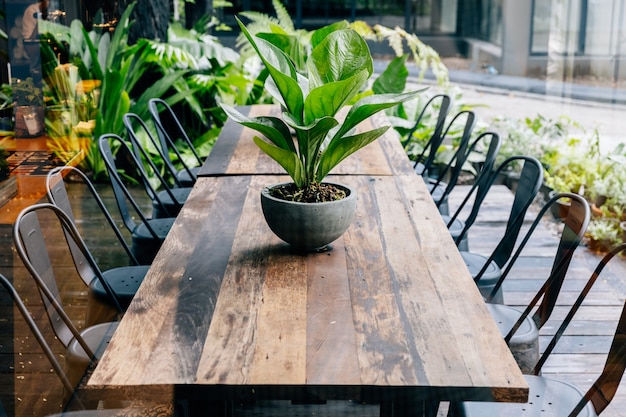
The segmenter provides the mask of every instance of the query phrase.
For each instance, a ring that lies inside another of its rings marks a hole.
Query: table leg
[[[234,417],[234,402],[226,400],[221,401],[199,400],[194,400],[189,402],[188,407],[188,417],[204,417],[208,416],[223,417]]]
[[[416,417],[420,416],[427,417],[436,417],[439,407],[439,403],[435,401],[420,401],[407,398],[400,398],[390,401],[381,402],[380,409],[380,417]]]

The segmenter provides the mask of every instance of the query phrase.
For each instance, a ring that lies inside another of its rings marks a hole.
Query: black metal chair
[[[70,236],[87,260],[111,299],[117,300],[115,295],[102,275],[74,225],[61,209],[49,202],[31,206],[21,211],[13,226],[13,238],[18,254],[37,285],[51,325],[57,338],[66,348],[66,363],[68,378],[73,387],[77,386],[91,363],[100,357],[117,326],[117,322],[102,323],[87,327],[79,331],[77,327],[66,313],[57,281],[54,265],[51,259],[55,259],[52,244],[58,245],[58,234],[63,233],[65,237]],[[49,231],[44,235],[41,227],[40,216],[44,210],[53,214],[63,229],[56,234]],[[118,311],[122,311],[118,301]]]
[[[615,395],[626,368],[626,301],[622,310],[605,364],[601,373],[585,394],[571,384],[556,379],[540,376],[541,369],[584,300],[586,296],[609,261],[619,253],[626,251],[626,242],[616,247],[604,256],[592,274],[587,283],[541,356],[533,371],[533,375],[525,375],[530,389],[528,403],[482,402],[473,402],[451,403],[450,414],[456,417],[511,416],[524,416],[528,415],[537,416],[596,416],[601,414],[611,402]]]
[[[575,251],[580,245],[590,220],[590,207],[586,200],[580,195],[569,193],[562,193],[551,198],[542,208],[531,225],[494,286],[487,300],[496,295],[512,269],[546,213],[550,213],[551,208],[560,201],[569,200],[570,206],[568,213],[564,220],[563,230],[555,253],[552,267],[549,274],[541,287],[523,311],[506,305],[490,303],[486,304],[523,373],[530,373],[539,359],[539,330],[548,320],[553,310],[573,256]]]
[[[424,146],[422,150],[415,160],[414,165],[414,169],[417,174],[428,178],[428,173],[434,162],[437,150],[441,144],[443,137],[445,122],[451,107],[452,101],[450,97],[446,94],[437,94],[430,98],[426,103],[417,118],[414,125],[409,131],[406,138],[402,144],[406,150],[415,132],[424,125],[426,116],[431,112],[435,112],[437,116],[437,120],[435,124],[433,133]],[[437,110],[437,104],[440,104]]]
[[[149,99],[149,110],[156,127],[161,147],[164,151],[164,160],[170,172],[174,172],[176,177],[182,186],[192,186],[196,181],[198,171],[203,164],[203,160],[173,110],[165,100],[158,98]],[[176,168],[168,150],[175,154],[182,167],[180,170]],[[183,149],[186,149],[188,154],[190,154],[190,158],[185,158],[183,154]]]
[[[140,179],[143,184],[147,194],[153,199],[153,212],[155,217],[169,217],[178,213],[187,199],[192,187],[190,186],[183,186],[175,172],[165,160],[170,158],[167,155],[167,149],[162,149],[161,146],[152,134],[143,119],[133,113],[128,113],[123,116],[123,121],[131,141],[136,160],[142,162],[144,171],[151,174],[159,180],[161,190],[155,195],[153,195],[153,188],[148,185],[149,179],[141,175]],[[169,173],[168,177],[171,177],[174,183],[173,188],[168,184],[166,176],[162,174],[160,169],[156,165],[152,159],[148,150],[142,143],[141,138],[146,138],[148,146],[152,145],[164,163],[165,168]],[[161,206],[165,206],[166,210],[161,210]]]
[[[129,258],[130,265],[112,268],[101,272],[103,277],[116,295],[121,307],[125,310],[130,303],[149,268],[149,265],[140,265],[94,186],[86,175],[77,168],[70,166],[59,166],[49,172],[46,179],[47,193],[49,201],[59,207],[76,226],[76,221],[64,179],[66,175],[71,175],[74,181],[81,180],[83,188],[89,191],[89,195],[98,206],[111,229]],[[97,274],[93,271],[83,253],[69,234],[67,238],[70,251],[78,272],[81,278],[89,288],[89,297],[87,319],[86,324],[90,325],[111,320],[116,312],[115,305],[98,279],[95,279]],[[106,305],[104,310],[102,304]]]
[[[457,183],[468,155],[468,149],[471,137],[476,121],[476,117],[474,112],[470,110],[462,110],[450,121],[443,135],[441,145],[445,142],[447,137],[451,134],[455,124],[464,117],[463,132],[457,146],[455,153],[447,164],[442,168],[437,170],[437,174],[433,176],[428,176],[428,186],[432,197],[441,213],[445,215],[449,215],[448,197]]]
[[[135,159],[134,163],[141,169],[140,165],[132,152],[121,138],[114,134],[107,134],[100,137],[98,145],[108,172],[118,208],[124,224],[131,234],[132,242],[131,250],[140,264],[150,264],[156,255],[175,220],[175,217],[159,218],[149,218],[143,211],[122,179],[117,169],[115,157],[112,151],[110,142],[114,143],[124,150],[128,158]],[[136,222],[130,210],[130,205],[139,222]]]
[[[470,145],[467,150],[466,162],[479,145],[488,140],[488,144],[484,159],[476,176],[472,186],[455,212],[452,216],[443,214],[442,217],[458,247],[462,251],[469,251],[469,240],[466,232],[460,240],[459,237],[466,226],[469,228],[475,220],[480,203],[486,194],[485,188],[489,183],[493,174],[494,164],[501,145],[501,141],[499,135],[494,132],[484,132],[477,137]],[[471,212],[477,211],[473,216],[469,215],[462,219],[460,217],[463,210],[475,193],[478,196],[473,205]]]
[[[515,156],[507,159],[492,174],[489,182],[483,189],[483,195],[477,196],[474,203],[476,210],[468,217],[469,221],[456,239],[457,244],[463,239],[477,216],[483,201],[496,178],[502,173],[522,162],[520,178],[514,193],[514,197],[504,234],[489,257],[469,251],[460,251],[470,273],[476,282],[484,298],[490,297],[489,302],[503,304],[503,296],[500,288],[495,295],[491,296],[492,290],[500,278],[502,269],[509,260],[514,248],[527,211],[537,194],[543,181],[543,168],[541,164],[536,158],[527,156]]]
[[[67,398],[66,404],[63,406],[71,405],[73,411],[64,411],[60,414],[56,414],[53,416],[80,417],[111,417],[116,416],[120,417],[125,416],[151,416],[158,415],[163,417],[175,414],[171,404],[162,404],[147,406],[131,406],[126,409],[110,409],[86,410],[85,405],[79,395],[72,395],[76,392],[75,387],[61,364],[58,360],[44,336],[35,322],[21,298],[12,284],[4,275],[0,274],[0,284],[11,298],[14,304],[44,353],[52,368],[60,380]]]

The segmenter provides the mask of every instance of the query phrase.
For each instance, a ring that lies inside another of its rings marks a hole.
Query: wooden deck
[[[586,390],[602,367],[626,293],[626,261],[620,259],[615,261],[596,284],[556,351],[544,368],[544,375],[555,375]],[[33,338],[10,307],[10,303],[5,294],[0,293],[0,398],[8,416],[42,416],[59,411],[62,389]],[[547,222],[536,237],[505,284],[505,303],[513,305],[523,305],[531,297],[550,267],[557,240],[554,223]],[[83,197],[81,185],[73,185],[70,192],[83,235],[103,268],[126,262],[113,238],[101,224],[101,218],[92,200]],[[241,406],[237,411],[237,416],[374,416],[378,410],[377,406],[341,402],[322,405],[292,405],[283,401]],[[38,293],[13,248],[10,224],[0,224],[0,242],[2,246],[0,271],[11,278],[45,332],[50,334]],[[485,203],[485,207],[470,234],[470,248],[474,251],[488,253],[502,232],[507,213],[500,205],[512,199],[511,193],[504,187],[499,186],[491,192]],[[544,346],[600,258],[582,247],[576,253],[557,308],[550,322],[541,330],[541,341]],[[71,314],[80,319],[85,307],[86,290],[83,284],[73,275],[68,273],[63,290],[72,304]],[[623,381],[615,399],[602,416],[608,417],[626,417],[626,381]],[[110,189],[103,184],[99,189],[113,213],[117,214]],[[451,199],[452,209],[464,194],[465,188],[459,185]],[[69,271],[70,260],[60,252],[57,261]],[[60,345],[51,338],[51,343],[57,352],[62,352]],[[444,403],[439,414],[444,416],[446,408]]]

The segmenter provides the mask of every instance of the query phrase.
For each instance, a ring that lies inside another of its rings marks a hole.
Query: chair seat
[[[458,417],[483,417],[488,416],[511,417],[517,416],[536,417],[547,417],[554,416],[565,417],[571,412],[583,396],[582,392],[573,385],[560,381],[535,375],[524,375],[529,386],[529,403],[481,402],[464,402],[453,405],[453,416]],[[587,417],[598,416],[589,402],[586,407],[580,412],[579,417]]]
[[[169,232],[176,218],[163,218],[159,219],[152,219],[147,221],[154,230],[157,235],[157,238],[153,237],[146,225],[143,223],[139,224],[132,233],[132,245],[131,249],[138,262],[144,265],[148,265],[151,264],[162,243]]]
[[[66,364],[68,377],[73,386],[77,386],[92,361],[76,339],[72,339],[66,350]],[[117,329],[119,322],[108,322],[99,324],[85,328],[80,333],[87,344],[95,354],[96,360],[101,357],[116,329]]]
[[[145,275],[150,267],[149,265],[141,265],[137,266],[131,266],[114,268],[109,270],[103,271],[103,276],[113,291],[117,296],[122,308],[127,308],[142,282]],[[112,302],[102,283],[97,278],[91,282],[90,289],[98,300]]]
[[[465,226],[465,223],[457,218],[448,228],[453,240],[457,241],[456,240],[463,230]],[[466,234],[457,245],[458,249],[461,251],[469,251],[468,239]],[[451,217],[448,215],[442,214],[442,218],[446,226],[450,221]]]
[[[125,311],[128,307],[144,277],[150,265],[142,265],[140,266],[128,266],[115,268],[102,272],[104,278],[109,284],[111,288],[116,295],[121,308]],[[101,323],[113,321],[119,313],[118,307],[114,301],[106,291],[100,280],[95,277],[90,281],[88,293],[88,303],[85,324],[89,326]]]
[[[177,180],[179,181],[182,187],[192,187],[195,183],[196,180],[189,173],[186,169],[182,169],[176,173]],[[189,169],[194,176],[197,177],[200,167],[194,167]]]
[[[448,199],[446,195],[444,198],[445,189],[446,191],[447,184],[443,182],[437,183],[436,179],[430,179],[429,177],[427,186],[433,200],[434,201],[439,204],[438,211],[443,215],[449,215],[449,210]]]
[[[508,345],[518,365],[524,374],[531,374],[539,358],[539,332],[537,327],[531,318],[527,317],[510,339]],[[521,315],[521,311],[509,306],[500,304],[486,303],[487,307],[498,327],[503,337],[507,335]]]
[[[164,218],[176,216],[179,212],[182,206],[186,201],[193,187],[185,187],[183,188],[173,188],[170,190],[174,198],[165,190],[158,192],[158,198],[164,207],[155,200],[152,205],[153,207],[153,218]]]
[[[164,240],[172,226],[175,220],[174,216],[169,218],[152,219],[148,221],[150,225],[154,230],[160,240]],[[154,238],[146,225],[142,223],[136,227],[132,234],[133,236],[133,240],[141,241],[144,240],[154,240]]]
[[[477,284],[482,296],[486,298],[490,295],[501,275],[501,270],[496,263],[492,261],[483,275]],[[484,264],[487,262],[488,258],[482,255],[466,251],[462,251],[460,252],[467,267],[472,277],[476,277],[481,270]],[[504,303],[502,289],[500,288],[491,301],[493,303],[502,304]]]

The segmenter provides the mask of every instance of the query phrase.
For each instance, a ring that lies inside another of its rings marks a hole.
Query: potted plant
[[[307,74],[298,73],[293,63],[281,49],[262,37],[251,35],[243,24],[238,20],[244,34],[266,67],[270,76],[264,87],[283,108],[282,118],[268,116],[248,118],[229,105],[221,105],[230,118],[261,133],[265,138],[257,136],[253,139],[261,150],[277,162],[291,178],[293,182],[267,186],[261,193],[263,212],[270,228],[282,239],[298,249],[309,250],[320,248],[335,240],[347,229],[352,221],[356,204],[356,194],[349,186],[322,182],[329,172],[345,158],[378,138],[388,130],[388,126],[353,134],[353,129],[362,121],[380,111],[415,97],[420,92],[368,95],[357,100],[348,111],[341,122],[337,115],[341,109],[355,99],[373,73],[373,61],[365,40],[345,22],[339,22],[319,29],[312,34],[311,43],[312,48],[306,63]]]
[[[0,87],[0,131],[3,133],[7,133],[13,130],[13,104],[12,89],[9,84],[3,83]]]
[[[613,247],[621,242],[622,234],[619,221],[614,218],[601,217],[590,223],[585,234],[587,241],[587,246],[589,250],[598,253],[606,253]]]
[[[14,79],[12,82],[12,90],[15,109],[15,136],[19,138],[22,137],[33,137],[41,135],[44,131],[44,121],[43,98],[42,92],[40,88],[35,86],[31,77],[21,80]]]

